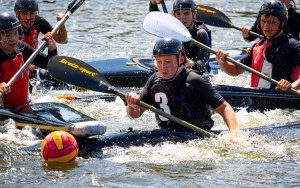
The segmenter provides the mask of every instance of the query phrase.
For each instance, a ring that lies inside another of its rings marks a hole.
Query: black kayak
[[[117,133],[104,134],[104,135],[87,138],[77,139],[79,146],[80,150],[87,151],[100,151],[104,148],[117,146],[120,147],[141,146],[148,145],[156,145],[166,141],[175,143],[180,142],[185,142],[190,140],[199,139],[204,139],[203,135],[190,131],[174,131],[163,129],[157,129],[149,131],[142,131],[138,130],[136,131],[129,128],[128,130]],[[267,134],[273,136],[278,136],[282,137],[284,136],[297,138],[300,133],[300,120],[295,122],[285,123],[281,123],[252,128],[242,129],[244,131],[254,131],[260,134]],[[225,133],[228,131],[215,130],[209,131],[217,136],[221,133]]]
[[[104,76],[112,86],[119,87],[136,87],[138,88],[144,86],[147,80],[155,71],[152,58],[148,57],[115,56],[114,56],[110,56],[93,60],[87,63],[92,66]],[[216,85],[215,87],[228,102],[237,110],[241,108],[247,108],[248,111],[259,110],[261,111],[266,110],[270,110],[278,108],[283,109],[300,109],[300,97],[290,93],[281,91],[265,89],[257,89],[242,87],[223,85]],[[204,74],[204,76],[208,76],[212,74],[217,74],[221,70],[218,64],[214,61],[214,57],[212,55],[210,65],[211,69],[211,73]],[[240,58],[243,54],[241,51],[233,52],[231,58],[236,59]]]
[[[112,86],[119,87],[143,87],[150,76],[156,71],[152,57],[146,57],[124,56],[106,56],[104,57],[96,58],[86,63],[92,66],[105,77]],[[211,73],[205,71],[204,75],[208,76],[210,74],[217,74],[220,69],[219,64],[215,61],[215,57],[213,54],[210,58],[210,62],[209,64],[211,69]],[[238,59],[244,55],[245,51],[243,50],[232,50],[228,52],[233,55],[229,56],[234,59]]]
[[[225,99],[227,101],[232,105],[235,110],[237,110],[241,108],[245,108],[249,111],[253,111],[257,110],[262,111],[268,110],[272,110],[277,108],[282,109],[291,109],[300,110],[300,97],[294,94],[278,90],[262,89],[257,89],[241,87],[234,86],[220,85],[214,86]]]
[[[164,129],[156,129],[148,131],[134,130],[131,127],[126,130],[120,130],[120,132],[112,133],[106,133],[102,135],[87,137],[76,137],[77,142],[79,147],[79,155],[85,157],[89,156],[93,152],[102,152],[102,149],[112,147],[121,147],[142,146],[149,145],[153,146],[165,142],[173,143],[186,142],[191,140],[200,139],[204,139],[206,138],[202,135],[192,131],[175,131]],[[240,129],[243,131],[252,131],[258,134],[262,134],[274,138],[279,138],[298,139],[300,132],[300,121],[294,121],[296,122],[282,123],[278,123],[267,125],[263,125],[259,127]],[[20,150],[25,151],[40,151],[40,144],[34,144],[36,145],[25,147],[19,148]],[[227,130],[212,130],[208,132],[210,132],[214,137],[227,132]]]
[[[175,131],[164,129],[158,129],[147,131],[134,130],[131,128],[115,133],[106,133],[106,126],[100,121],[98,121],[64,104],[60,103],[51,102],[49,103],[37,103],[30,105],[36,112],[36,114],[20,113],[15,114],[6,108],[0,108],[0,119],[1,123],[10,118],[15,120],[17,126],[21,127],[30,126],[34,128],[38,128],[47,132],[58,130],[61,130],[69,132],[74,135],[83,154],[87,152],[102,150],[103,148],[117,146],[122,147],[150,145],[155,145],[166,141],[175,143],[179,142],[183,142],[195,139],[204,139],[204,136],[198,133],[191,131]],[[300,133],[300,121],[296,121],[297,122],[282,123],[246,129],[252,131],[257,131],[263,133],[268,133],[277,134],[281,136],[284,134],[290,137],[294,135],[297,137]],[[23,148],[20,150],[32,151],[36,151],[40,149],[40,144],[37,145]],[[209,132],[216,135],[227,131],[217,130],[213,130]]]
[[[86,137],[104,134],[106,131],[106,126],[100,121],[98,121],[70,107],[62,103],[50,102],[45,103],[35,103],[30,105],[35,112],[35,114],[27,113],[13,113],[10,109],[6,108],[0,108],[0,120],[1,124],[5,124],[8,119],[13,119],[15,122],[17,127],[21,127],[30,126],[30,127],[40,129],[43,134],[46,134],[52,131],[60,130],[69,132],[76,137]]]

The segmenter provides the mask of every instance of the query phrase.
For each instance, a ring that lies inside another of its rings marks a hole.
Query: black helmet
[[[8,31],[13,29],[18,28],[19,32],[19,35],[23,34],[22,33],[22,29],[21,25],[18,20],[14,14],[12,14],[5,12],[6,13],[1,13],[0,16],[0,33],[4,33],[2,32]]]
[[[37,0],[16,0],[14,10],[15,12],[20,11],[38,11],[38,4]]]
[[[185,9],[189,9],[193,11],[196,11],[196,5],[194,1],[192,0],[175,0],[173,6],[173,11]]]
[[[153,49],[153,55],[154,57],[164,55],[185,54],[184,53],[184,48],[182,42],[176,39],[172,38],[165,38],[157,40]]]
[[[272,15],[278,18],[282,23],[286,23],[287,21],[287,10],[284,4],[279,1],[271,1],[262,5],[259,12],[259,17],[263,14]]]

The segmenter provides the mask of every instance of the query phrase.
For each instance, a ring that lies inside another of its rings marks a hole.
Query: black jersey
[[[288,11],[288,20],[287,25],[284,29],[284,33],[285,33],[298,40],[300,39],[300,11],[293,8],[289,8]]]
[[[216,90],[211,84],[210,82],[192,70],[183,69],[181,73],[174,79],[170,81],[166,81],[162,79],[158,72],[153,74],[148,80],[145,86],[140,93],[142,101],[152,105],[157,108],[162,109],[163,111],[206,130],[210,130],[212,127],[214,122],[211,118],[211,108],[215,109],[225,101],[221,95]],[[163,117],[156,115],[157,122],[160,127],[177,130],[186,130],[185,128]]]
[[[207,64],[208,66],[210,53],[208,51],[204,50],[193,44],[189,41],[190,42],[185,42],[183,43],[185,51],[187,57],[195,62],[193,67],[191,68],[198,71],[202,73],[205,71],[205,67]],[[201,43],[209,47],[211,47],[211,31],[207,28],[205,24],[201,22],[195,22],[195,23],[194,27],[190,30],[189,31],[191,35],[192,38]]]

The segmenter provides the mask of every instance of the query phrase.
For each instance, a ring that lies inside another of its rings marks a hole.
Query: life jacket
[[[203,101],[201,97],[191,94],[194,93],[193,88],[189,88],[189,84],[185,82],[188,76],[192,72],[196,75],[198,74],[189,69],[184,69],[174,80],[170,81],[163,81],[160,76],[156,75],[151,82],[150,87],[151,102],[153,106],[165,112],[181,119],[188,122],[192,123],[196,126],[206,130],[210,130],[213,125],[213,121],[210,116],[211,114],[211,109],[208,109],[208,105],[201,106],[203,105],[198,101]],[[167,118],[160,116],[156,114],[155,116],[159,127],[175,130],[187,130],[187,129],[171,121]],[[191,96],[196,96],[191,99],[194,103],[192,105],[190,100],[188,98]],[[187,94],[189,97],[186,97]]]
[[[268,41],[261,45],[262,41],[258,41],[255,45],[253,49],[252,56],[252,68],[257,71],[262,73],[263,74],[268,74],[267,76],[271,77],[272,73],[272,64],[269,63],[265,57],[265,50],[267,47],[272,45],[273,44],[269,41]],[[256,87],[261,87],[261,85],[267,85],[265,84],[261,83],[266,81],[253,73],[251,75],[251,87],[258,88]]]
[[[38,47],[38,32],[36,27],[32,27],[28,30],[30,31],[25,33],[24,34],[22,38],[23,41],[35,49],[39,48]]]
[[[293,81],[295,81],[299,79],[300,77],[300,67],[298,66],[299,67],[294,67],[292,71],[292,76],[291,77]]]
[[[28,70],[24,70],[22,74],[11,87],[11,92],[3,95],[3,103],[5,107],[13,109],[21,105],[27,104],[28,102],[28,78],[29,80]],[[22,66],[24,63],[23,56],[22,54],[18,54],[13,60],[7,60],[1,63],[0,66],[1,73],[0,74],[0,82],[9,82],[9,81],[17,72]]]
[[[196,21],[196,25],[197,29],[201,29],[202,28],[207,32],[209,39],[208,47],[212,47],[212,39],[211,30],[209,29],[208,28],[202,21]]]

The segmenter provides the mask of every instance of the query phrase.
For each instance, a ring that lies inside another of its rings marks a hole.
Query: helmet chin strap
[[[277,30],[277,32],[269,39],[272,39],[278,36],[278,35],[282,33],[282,30]]]
[[[13,57],[17,54],[15,50],[11,51],[7,50],[1,43],[0,45],[0,49],[6,54],[10,57]]]
[[[194,19],[190,25],[186,27],[189,31],[193,28],[194,23]]]
[[[193,11],[193,19],[189,26],[186,27],[189,31],[192,30],[194,25],[197,20],[196,19],[196,13],[197,12]],[[191,9],[191,11],[192,11],[192,10]]]
[[[178,66],[176,72],[173,78],[172,79],[178,75],[180,73],[178,71],[180,70],[178,69],[185,65],[186,61],[185,60],[182,64],[180,61],[182,55],[179,55],[178,58],[178,63],[179,61]]]
[[[13,57],[20,53],[22,53],[23,50],[18,47],[17,48],[17,49],[9,51],[9,50],[5,48],[2,44],[2,41],[0,41],[0,49],[6,54],[10,57]]]

